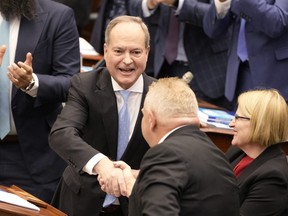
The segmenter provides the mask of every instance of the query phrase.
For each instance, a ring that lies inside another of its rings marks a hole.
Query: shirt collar
[[[177,130],[182,127],[186,126],[187,125],[182,125],[180,126],[175,128],[170,131],[162,137],[158,143],[158,144],[162,144],[160,143],[164,142],[165,139],[173,132]]]
[[[126,89],[132,92],[143,93],[143,87],[144,83],[143,79],[143,75],[141,74],[135,83],[128,89]],[[112,76],[111,77],[112,85],[115,92],[118,91],[123,90],[123,88],[114,80]]]

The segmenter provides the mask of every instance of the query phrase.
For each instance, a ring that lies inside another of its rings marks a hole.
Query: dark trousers
[[[58,183],[58,181],[55,181],[43,184],[41,183],[35,182],[28,169],[24,160],[21,150],[20,145],[17,140],[13,141],[9,136],[2,141],[0,141],[0,185],[7,186],[15,185],[19,187],[27,192],[48,203],[51,201],[53,194]]]
[[[99,216],[123,216],[123,215],[120,205],[113,205],[109,206],[105,208],[102,209],[102,211],[100,211]]]

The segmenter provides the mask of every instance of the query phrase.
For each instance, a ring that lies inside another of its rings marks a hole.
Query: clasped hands
[[[16,65],[16,63],[12,63],[12,64],[8,66],[8,70],[7,75],[11,82],[18,88],[24,89],[28,86],[31,81],[33,77],[32,76],[33,71],[32,64],[32,55],[29,51],[26,55],[26,58],[25,62],[23,62],[19,61]],[[4,45],[3,44],[0,48],[0,65],[1,67],[2,63],[6,50],[6,46]]]
[[[117,161],[113,162],[107,158],[103,158],[95,167],[95,171],[99,174],[97,178],[102,190],[108,194],[112,195],[116,197],[123,196],[129,197],[130,195],[138,174],[138,170],[132,170],[130,166],[124,162],[122,161]]]

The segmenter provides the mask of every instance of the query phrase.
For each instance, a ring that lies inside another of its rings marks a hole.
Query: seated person
[[[236,179],[230,166],[223,153],[214,145],[204,132],[199,130],[199,120],[197,116],[198,106],[195,94],[184,80],[175,77],[173,78],[163,78],[151,85],[145,99],[142,111],[143,115],[142,122],[142,133],[151,148],[145,154],[140,166],[140,172],[136,180],[133,175],[131,169],[127,164],[121,161],[114,162],[114,166],[119,167],[123,170],[124,177],[126,184],[126,190],[121,193],[129,198],[129,213],[134,216],[143,215],[155,216],[178,215],[186,216],[190,215],[205,216],[226,216],[224,215],[234,216],[239,215],[239,199],[237,183]],[[100,176],[97,176],[102,188],[105,192],[107,189]]]
[[[238,108],[234,120],[230,123],[230,127],[233,128],[234,134],[232,142],[232,147],[226,153],[234,169],[234,172],[238,179],[238,183],[240,190],[240,216],[270,216],[274,215],[281,216],[288,216],[288,165],[285,153],[280,148],[277,144],[288,140],[288,129],[287,125],[288,119],[288,114],[287,105],[283,97],[275,89],[267,89],[265,90],[253,90],[241,94],[238,99]]]

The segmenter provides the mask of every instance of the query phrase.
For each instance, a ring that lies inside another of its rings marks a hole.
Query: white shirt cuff
[[[155,7],[155,9],[151,10],[148,8],[147,3],[148,0],[143,0],[142,3],[142,7],[143,15],[144,17],[148,17],[152,15],[150,14],[153,14],[156,9],[158,7]]]
[[[97,173],[93,171],[95,170],[93,169],[98,162],[104,158],[108,157],[104,155],[105,154],[99,153],[97,154],[90,159],[87,163],[82,169],[82,170],[90,175],[97,175]]]
[[[228,12],[230,8],[231,4],[231,0],[227,0],[223,2],[221,2],[218,0],[213,1],[215,2],[216,11],[217,13],[217,17],[220,18],[220,19],[225,17],[225,16]]]

